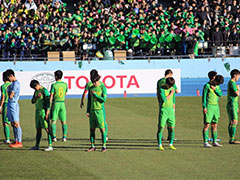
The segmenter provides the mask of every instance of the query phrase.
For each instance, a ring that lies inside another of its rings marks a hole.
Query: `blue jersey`
[[[12,94],[10,93],[13,92],[15,93],[12,99],[9,98],[8,103],[17,103],[20,95],[20,84],[18,80],[17,80],[13,82],[12,83],[12,84],[8,86],[8,95]]]

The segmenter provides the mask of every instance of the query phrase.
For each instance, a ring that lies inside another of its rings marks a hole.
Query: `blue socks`
[[[14,132],[14,137],[15,141],[22,142],[22,131],[21,127],[16,128],[16,127],[13,128]]]

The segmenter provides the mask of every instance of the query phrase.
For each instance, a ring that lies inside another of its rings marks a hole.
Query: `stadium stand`
[[[75,51],[76,57],[97,57],[102,58],[107,51],[124,50],[129,54],[136,56],[148,55],[152,56],[171,55],[182,55],[193,54],[195,55],[207,53],[204,49],[211,49],[210,53],[216,53],[220,49],[225,49],[238,50],[240,25],[239,23],[240,7],[240,2],[236,0],[176,0],[164,7],[167,1],[147,0],[118,0],[114,1],[106,0],[80,0],[75,3],[73,8],[68,8],[69,6],[61,0],[0,0],[0,56],[6,60],[9,58],[17,57],[22,60],[27,58],[31,60],[37,57],[47,57],[47,51]]]

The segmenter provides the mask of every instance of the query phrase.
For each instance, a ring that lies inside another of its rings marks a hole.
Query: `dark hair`
[[[9,69],[5,71],[6,75],[6,79],[7,78],[12,75],[15,76],[15,74],[13,70],[11,69]]]
[[[92,69],[90,72],[90,77],[92,74],[96,74],[97,73],[98,75],[98,71],[96,69]]]
[[[165,72],[165,76],[170,75],[168,74],[173,74],[172,70],[171,69],[167,69]]]
[[[236,75],[240,74],[240,71],[237,69],[233,69],[230,73],[232,79],[235,75]]]
[[[217,72],[215,71],[210,71],[208,74],[209,79],[212,80],[217,74]]]
[[[166,83],[169,88],[171,88],[175,83],[175,79],[173,77],[169,77],[166,79]]]
[[[61,70],[58,70],[54,72],[54,76],[55,74],[56,79],[60,79],[58,80],[62,79],[63,73]]]
[[[35,87],[40,83],[36,80],[32,80],[30,83],[30,87],[34,89],[35,89]]]
[[[2,78],[4,82],[9,80],[7,76],[6,75],[6,70],[4,73],[3,71]]]
[[[221,75],[217,75],[214,80],[214,84],[217,85],[219,85],[224,83],[224,77]]]
[[[90,78],[93,83],[99,80],[100,80],[100,76],[97,71],[98,70],[92,70],[90,73]]]

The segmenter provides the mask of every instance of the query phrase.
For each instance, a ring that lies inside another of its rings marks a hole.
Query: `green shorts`
[[[204,124],[218,123],[218,121],[220,117],[220,110],[218,105],[208,105],[207,108],[207,112],[208,113],[204,114]]]
[[[175,127],[175,112],[173,108],[161,108],[159,112],[159,118],[158,127],[164,128],[167,122],[168,127]]]
[[[104,114],[103,110],[94,110],[90,112],[90,116],[89,123],[91,129],[93,128],[97,128],[104,129],[105,127]]]
[[[37,130],[39,128],[47,129],[48,127],[48,121],[45,120],[45,118],[46,114],[44,109],[42,110],[36,110],[35,115],[35,122]]]
[[[51,117],[52,121],[56,121],[59,117],[59,120],[63,122],[66,121],[67,117],[65,116],[67,115],[66,110],[65,103],[63,102],[57,102],[53,103],[51,110]]]
[[[10,121],[8,120],[7,113],[7,103],[4,103],[2,109],[2,122],[5,123],[10,124]]]
[[[233,104],[229,104],[228,102],[227,107],[227,111],[229,119],[229,121],[238,120],[238,103]]]

